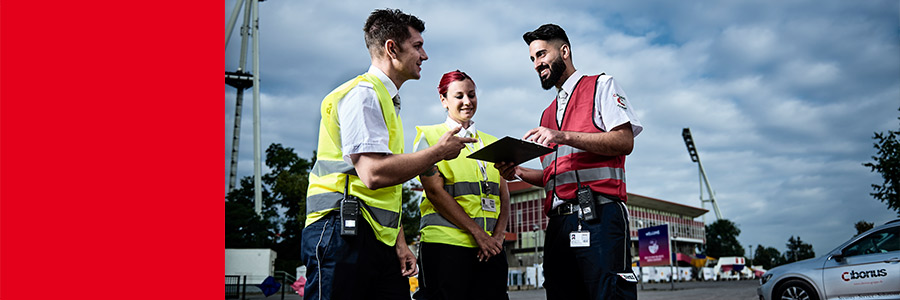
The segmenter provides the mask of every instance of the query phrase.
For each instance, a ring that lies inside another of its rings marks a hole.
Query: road
[[[671,290],[672,285],[668,283],[662,284],[644,284],[643,289],[639,287],[638,294],[638,300],[717,300],[721,299],[736,300],[757,300],[756,289],[759,285],[758,280],[741,280],[743,281],[677,282],[673,285],[675,290]],[[513,291],[509,292],[510,300],[546,300],[545,289]],[[276,294],[266,298],[254,287],[249,287],[245,300],[278,300],[282,299],[281,294]],[[294,293],[286,293],[283,299],[288,300],[300,300],[299,296]]]
[[[741,280],[743,281],[677,282],[674,285],[675,290],[671,290],[672,284],[668,283],[662,284],[644,284],[642,291],[639,286],[638,295],[638,299],[643,300],[717,300],[721,299],[738,300],[757,300],[756,288],[760,285],[758,280]],[[516,291],[509,292],[510,300],[546,300],[545,292],[542,288],[538,290]]]

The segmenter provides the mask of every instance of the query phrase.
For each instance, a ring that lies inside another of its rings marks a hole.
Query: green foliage
[[[305,222],[305,207],[308,184],[308,173],[313,163],[298,156],[293,148],[285,147],[280,144],[272,144],[266,150],[266,164],[272,171],[261,176],[263,192],[263,218],[258,217],[254,212],[253,183],[252,177],[246,177],[241,180],[241,185],[226,196],[226,248],[271,248],[277,252],[276,270],[293,274],[300,263],[300,246],[302,229]]]
[[[874,223],[867,222],[863,220],[861,220],[854,225],[857,232],[854,236],[856,236],[860,234],[873,228],[874,227]]]
[[[880,173],[884,179],[882,185],[872,184],[874,192],[869,194],[876,199],[886,203],[889,209],[896,210],[900,216],[900,140],[897,139],[900,134],[900,129],[897,131],[888,131],[886,135],[882,133],[875,132],[873,139],[878,141],[874,143],[874,147],[877,151],[877,156],[872,156],[873,162],[864,163],[863,166],[869,167],[871,171]]]
[[[770,247],[765,247],[761,245],[757,245],[752,262],[752,265],[761,265],[764,269],[768,270],[777,266],[781,265],[785,263],[785,261],[781,254],[776,248]]]
[[[262,213],[264,217],[257,215],[254,209],[255,203],[252,177],[241,178],[240,186],[227,195],[225,205],[225,248],[270,248],[275,244],[274,235],[277,227],[273,221],[274,211],[264,209]],[[271,202],[269,193],[264,187],[262,193],[263,203]]]
[[[421,189],[421,185],[413,184],[412,187],[407,187],[407,185],[403,185],[402,194],[402,212],[401,223],[403,227],[406,242],[411,245],[413,242],[418,240],[421,215],[419,205],[422,196],[417,196],[415,192],[412,191],[412,188]]]
[[[741,232],[734,223],[726,219],[720,219],[706,226],[706,236],[705,255],[717,258],[731,256],[744,256],[745,252],[744,249],[738,241],[737,238]]]
[[[787,250],[784,254],[785,263],[788,263],[816,257],[815,256],[812,245],[805,243],[797,235],[796,239],[791,235],[787,244]]]

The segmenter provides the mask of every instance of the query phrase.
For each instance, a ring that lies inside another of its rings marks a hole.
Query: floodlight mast
[[[258,3],[264,0],[238,0],[227,24],[225,43],[226,49],[238,15],[245,3],[244,18],[241,33],[242,39],[239,65],[236,72],[225,72],[225,83],[237,89],[235,112],[235,117],[228,191],[232,191],[236,184],[237,165],[240,131],[243,95],[243,90],[252,87],[253,91],[253,118],[254,140],[254,190],[255,210],[257,214],[261,215],[262,202],[261,195],[261,151],[260,147],[259,76],[259,52]],[[248,39],[252,35],[252,73],[243,72],[246,64],[247,48]]]
[[[723,218],[718,207],[715,195],[699,157],[689,128],[684,128],[682,134],[687,149],[692,161],[697,163],[701,179],[700,195],[701,205],[705,210],[705,202],[711,202],[718,221]],[[704,182],[711,199],[703,199],[703,184]],[[705,224],[705,213],[703,219]]]

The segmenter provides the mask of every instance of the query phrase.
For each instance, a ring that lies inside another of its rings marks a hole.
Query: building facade
[[[703,222],[693,220],[705,214],[708,210],[635,194],[628,193],[628,200],[626,206],[629,212],[629,217],[631,233],[631,253],[633,257],[633,261],[637,261],[638,229],[665,224],[669,224],[673,243],[674,252],[686,255],[693,255],[699,246],[705,244],[705,227]],[[542,263],[542,255],[544,240],[544,231],[547,225],[548,219],[543,212],[542,204],[546,195],[543,189],[521,181],[509,182],[510,202],[510,214],[507,229],[506,247],[510,267],[529,266]]]

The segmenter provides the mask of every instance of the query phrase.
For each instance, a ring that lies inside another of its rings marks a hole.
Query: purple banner
[[[666,266],[671,265],[670,237],[668,224],[661,225],[638,230],[639,242],[639,248],[640,266]]]

